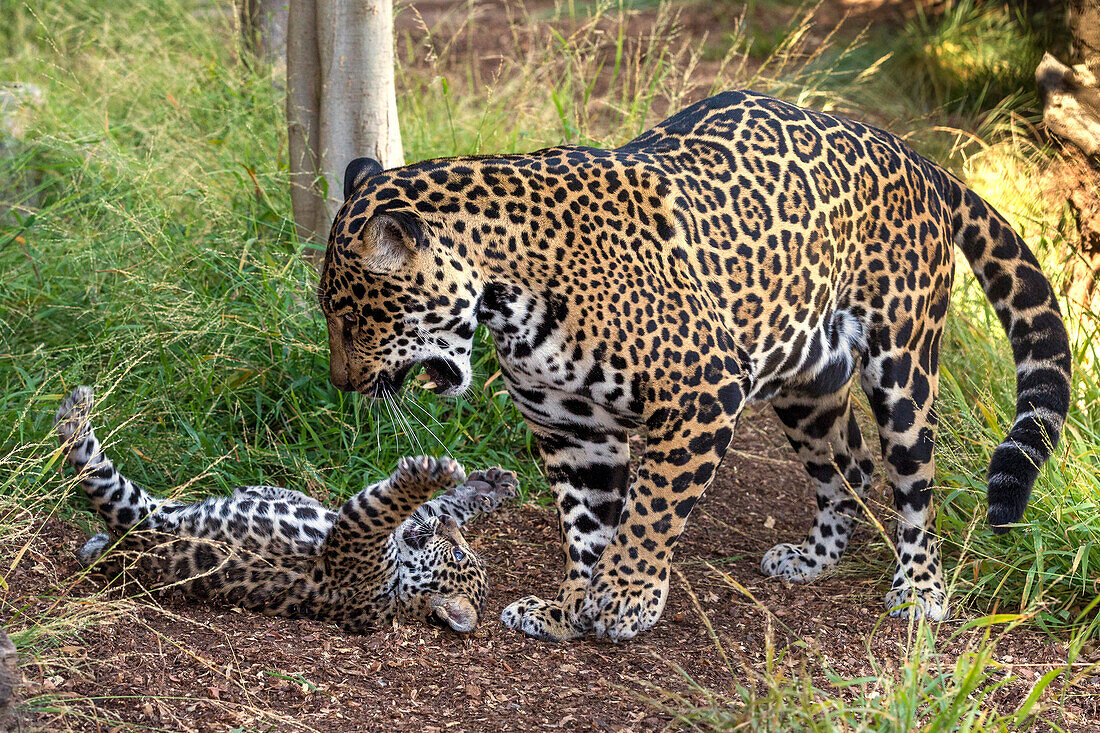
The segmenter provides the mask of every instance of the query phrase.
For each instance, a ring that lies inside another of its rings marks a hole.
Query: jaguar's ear
[[[402,266],[412,254],[427,249],[428,243],[425,233],[424,223],[416,214],[400,211],[389,211],[375,214],[367,221],[362,230],[360,241],[362,246],[361,254],[370,260],[370,268],[378,272],[390,272]]]
[[[383,168],[379,162],[369,157],[361,157],[351,161],[346,168],[344,176],[344,197],[346,201],[357,188],[369,177],[382,172]]]

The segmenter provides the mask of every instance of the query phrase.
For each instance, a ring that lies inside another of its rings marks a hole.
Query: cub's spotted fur
[[[948,612],[931,505],[939,354],[954,273],[955,244],[961,249],[1006,329],[1017,367],[1017,418],[994,454],[988,480],[989,522],[998,534],[1022,518],[1036,475],[1060,436],[1069,401],[1070,352],[1056,297],[1029,249],[1003,218],[964,184],[887,132],[749,92],[728,92],[693,105],[616,150],[564,146],[521,155],[431,160],[388,171],[366,158],[348,166],[344,204],[333,224],[318,292],[329,330],[331,382],[372,395],[397,388],[415,365],[423,364],[443,394],[455,394],[469,386],[471,341],[478,322],[491,331],[505,385],[539,441],[560,513],[566,576],[555,598],[524,597],[504,610],[504,623],[540,638],[563,639],[590,632],[622,640],[654,625],[665,606],[673,550],[696,501],[711,482],[746,402],[769,399],[817,489],[817,514],[806,540],[773,548],[763,556],[762,571],[797,581],[812,579],[841,558],[875,467],[851,408],[850,387],[857,380],[872,405],[897,512],[897,564],[886,607],[940,619]],[[629,482],[627,432],[644,432],[647,446],[635,481]]]
[[[459,464],[447,458],[403,458],[392,476],[361,491],[335,513],[299,491],[269,486],[240,487],[229,497],[212,498],[194,504],[156,499],[120,473],[105,455],[88,421],[94,396],[87,386],[75,389],[59,408],[55,422],[66,459],[75,467],[83,489],[110,530],[92,537],[78,555],[89,566],[111,547],[115,561],[133,554],[130,570],[147,586],[176,585],[192,596],[218,599],[266,614],[331,620],[350,630],[374,629],[394,619],[416,618],[445,623],[459,633],[475,628],[488,591],[484,563],[461,536],[459,525],[484,512],[492,511],[506,498],[514,495],[515,475],[498,469],[474,473],[467,480]],[[447,491],[429,502],[435,490]]]

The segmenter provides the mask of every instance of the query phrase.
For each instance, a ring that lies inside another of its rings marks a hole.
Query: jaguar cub
[[[155,498],[120,473],[104,453],[89,421],[94,396],[90,387],[78,387],[63,402],[54,421],[66,460],[75,467],[83,489],[110,530],[92,537],[78,554],[85,566],[95,563],[112,546],[115,559],[132,555],[131,571],[144,584],[157,587],[177,586],[193,597],[214,598],[264,614],[330,620],[353,632],[378,627],[396,619],[416,618],[444,623],[459,633],[475,629],[488,592],[485,565],[459,532],[459,526],[482,513],[491,512],[515,493],[516,475],[495,467],[466,477],[458,462],[447,458],[402,458],[394,474],[360,492],[335,512],[295,489],[265,486],[241,486],[231,495],[191,503]],[[446,492],[431,500],[436,490]]]

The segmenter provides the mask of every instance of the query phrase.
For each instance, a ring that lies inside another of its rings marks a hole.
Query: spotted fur
[[[346,202],[334,221],[318,292],[329,330],[331,381],[372,396],[398,388],[413,367],[423,363],[442,394],[457,394],[471,383],[470,350],[476,324],[485,324],[493,338],[504,382],[539,442],[560,515],[566,575],[555,598],[524,597],[504,610],[504,623],[542,639],[563,639],[589,633],[625,640],[656,623],[666,602],[672,553],[694,504],[714,477],[745,403],[769,399],[817,489],[817,516],[801,544],[781,544],[764,554],[762,571],[796,581],[810,580],[841,558],[875,465],[852,412],[850,390],[856,378],[870,400],[897,512],[897,568],[885,603],[893,612],[945,617],[947,608],[931,504],[939,354],[954,272],[954,245],[959,245],[1006,329],[1017,367],[1017,418],[994,454],[988,480],[991,525],[999,534],[1021,519],[1036,475],[1059,438],[1069,401],[1070,351],[1055,296],[1028,247],[999,214],[961,182],[884,131],[750,92],[727,92],[693,105],[616,150],[563,146],[520,155],[432,160],[389,171],[364,158],[349,165]],[[646,450],[635,480],[627,479],[629,431],[646,435]]]
[[[238,488],[232,496],[212,498],[193,504],[155,498],[120,473],[105,455],[89,421],[94,396],[88,387],[74,389],[59,409],[55,423],[67,461],[74,466],[83,489],[109,530],[92,537],[77,555],[83,564],[107,563],[106,551],[114,568],[128,558],[129,570],[147,587],[177,586],[190,596],[217,599],[265,614],[330,620],[354,632],[378,627],[396,619],[416,618],[445,623],[457,631],[468,632],[476,626],[487,595],[485,565],[460,534],[459,525],[495,508],[515,491],[515,474],[497,469],[472,474],[468,480],[458,463],[448,458],[403,458],[392,476],[363,490],[335,513],[301,492],[280,487],[252,486]],[[437,489],[446,492],[429,501]]]

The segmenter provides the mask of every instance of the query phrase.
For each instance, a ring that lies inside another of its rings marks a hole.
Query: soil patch
[[[471,525],[469,534],[492,568],[492,592],[487,620],[475,634],[464,638],[416,623],[367,635],[350,634],[319,622],[272,618],[173,598],[134,599],[114,590],[104,595],[94,577],[73,583],[74,555],[84,536],[77,528],[53,518],[40,524],[37,536],[9,578],[0,613],[7,620],[28,603],[31,616],[42,606],[80,599],[101,607],[107,618],[75,632],[71,642],[23,656],[24,699],[37,699],[38,721],[51,731],[150,727],[173,730],[274,729],[456,731],[551,729],[633,731],[661,728],[672,720],[649,701],[669,690],[692,696],[684,675],[714,691],[749,682],[747,668],[762,669],[769,641],[787,653],[785,664],[813,671],[818,686],[827,687],[826,666],[844,678],[889,674],[899,666],[909,633],[907,623],[880,619],[890,564],[888,549],[866,528],[837,573],[810,585],[790,586],[758,575],[759,557],[776,542],[801,537],[812,515],[812,491],[769,410],[748,415],[714,486],[697,508],[680,547],[671,596],[663,618],[653,630],[626,644],[589,640],[560,644],[537,642],[506,629],[496,620],[505,604],[526,593],[553,594],[560,570],[555,513],[534,505],[508,507]],[[998,641],[996,657],[1015,678],[993,694],[997,707],[1013,710],[1043,672],[1065,663],[1066,646],[1035,631],[1017,630]],[[1072,730],[1100,730],[1100,695],[1071,695],[1067,702],[1044,713],[1049,721]],[[949,638],[963,621],[944,622],[936,649],[946,666],[981,640],[980,629]],[[705,613],[733,666],[726,665],[699,612]],[[755,602],[722,580],[722,572],[744,586]],[[18,617],[7,630],[20,630]]]

